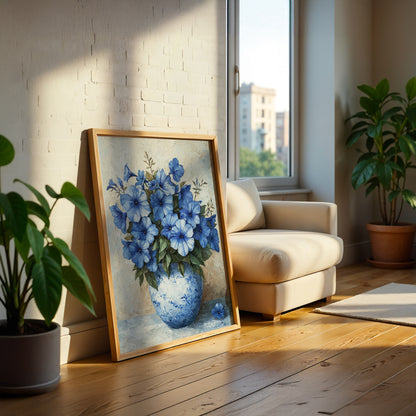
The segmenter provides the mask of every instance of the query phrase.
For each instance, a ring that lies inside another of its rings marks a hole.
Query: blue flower
[[[165,194],[172,195],[175,193],[175,186],[172,182],[170,176],[167,176],[164,170],[165,169],[162,169],[156,173],[156,177],[155,179],[159,189],[163,191]]]
[[[109,183],[106,189],[107,190],[111,190],[111,189],[115,190],[119,189],[117,187],[117,185],[111,178],[109,182]]]
[[[180,215],[181,219],[185,219],[193,228],[200,222],[200,216],[199,216],[201,208],[199,202],[195,201],[192,201],[186,204],[182,204],[182,208],[180,211]]]
[[[127,162],[124,167],[124,181],[126,182],[132,177],[136,177],[137,175],[132,172],[129,168],[127,164]]]
[[[133,222],[138,222],[141,218],[149,215],[151,211],[149,203],[148,203],[146,194],[143,190],[135,188],[132,184],[128,189],[128,192],[120,196],[120,201],[124,209],[126,210],[128,219]]]
[[[119,209],[117,205],[117,204],[114,205],[109,207],[110,210],[114,218],[114,223],[118,229],[119,228],[123,233],[126,233],[126,228],[127,230],[126,224],[126,220],[127,214]]]
[[[179,162],[177,158],[175,158],[170,161],[169,163],[170,173],[175,181],[178,182],[179,182],[182,177],[184,173],[184,169],[182,165],[179,164]]]
[[[219,244],[219,237],[218,232],[216,228],[212,228],[210,231],[210,234],[208,238],[208,243],[211,249],[215,250],[215,251],[219,252],[220,249]]]
[[[138,222],[133,223],[131,233],[137,240],[146,241],[150,246],[153,242],[156,235],[157,236],[159,232],[155,224],[153,224],[149,217],[144,217]]]
[[[151,250],[149,251],[150,255],[150,259],[147,263],[146,265],[147,269],[151,272],[156,272],[158,268],[158,264],[156,258],[157,251],[155,250]]]
[[[136,179],[136,185],[138,185],[142,186],[146,181],[146,176],[144,171],[143,170],[139,170]]]
[[[173,196],[164,194],[162,191],[158,190],[150,196],[150,201],[153,211],[154,217],[156,221],[161,220],[167,215],[173,212]]]
[[[212,316],[217,319],[220,320],[224,318],[225,316],[225,309],[222,303],[216,303],[214,307],[211,311]]]
[[[185,205],[193,201],[193,196],[190,190],[191,188],[191,186],[190,185],[186,185],[182,187],[178,196],[178,199],[181,205]]]
[[[163,228],[161,232],[161,234],[171,240],[171,236],[172,230],[178,220],[179,219],[177,214],[174,213],[166,215],[161,221]]]
[[[159,185],[157,181],[156,180],[152,180],[151,182],[150,180],[148,187],[149,185],[149,190],[154,191],[158,189],[159,187]]]
[[[194,230],[194,239],[198,240],[201,246],[201,247],[205,248],[207,246],[208,242],[208,238],[210,235],[211,230],[205,217],[201,216],[200,219],[200,223],[196,225],[195,229]]]
[[[127,259],[132,261],[139,269],[143,267],[145,263],[150,261],[149,245],[147,242],[138,240],[128,241],[122,240],[123,246],[123,257]]]
[[[172,229],[170,242],[172,247],[173,248],[178,251],[181,256],[186,256],[189,252],[193,250],[194,246],[193,230],[191,225],[187,224],[185,220],[179,219],[175,225]]]
[[[118,180],[119,187],[123,189],[124,184],[123,186],[123,180],[122,182],[121,178],[117,177],[117,182]]]

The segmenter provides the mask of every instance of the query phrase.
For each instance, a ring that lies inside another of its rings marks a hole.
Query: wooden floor
[[[0,399],[0,416],[45,415],[166,415],[171,416],[208,414],[213,416],[234,415],[308,415],[378,415],[416,415],[416,328],[312,313],[313,308],[324,303],[319,302],[283,315],[280,322],[263,322],[257,314],[241,313],[242,329],[120,363],[111,363],[109,356],[101,356],[63,366],[61,371],[62,381],[55,391],[43,395],[18,399]],[[337,294],[334,301],[392,282],[416,284],[416,270],[383,270],[361,265],[339,269]]]

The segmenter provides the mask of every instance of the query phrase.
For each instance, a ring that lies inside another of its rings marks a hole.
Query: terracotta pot
[[[38,394],[50,391],[59,383],[60,377],[60,325],[52,322],[51,329],[45,332],[25,335],[0,335],[0,395],[27,395]],[[39,320],[27,320],[34,322],[44,322]]]
[[[386,225],[371,223],[366,225],[369,232],[372,254],[372,259],[373,263],[390,263],[400,265],[400,264],[412,266],[414,262],[411,258],[412,249],[416,230],[416,224]]]

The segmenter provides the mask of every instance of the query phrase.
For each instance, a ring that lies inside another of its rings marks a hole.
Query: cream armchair
[[[254,180],[242,180],[227,183],[226,189],[227,211],[227,229],[229,240],[231,258],[239,308],[248,311],[261,313],[265,319],[278,320],[281,313],[333,295],[336,288],[336,265],[341,261],[343,253],[343,242],[337,235],[337,208],[335,204],[322,202],[278,201],[261,201]]]

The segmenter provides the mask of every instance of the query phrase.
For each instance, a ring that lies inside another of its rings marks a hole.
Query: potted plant
[[[406,84],[406,96],[402,97],[398,92],[390,92],[389,82],[384,78],[374,87],[364,84],[357,87],[365,95],[360,98],[361,110],[346,120],[356,120],[346,141],[348,149],[362,140],[362,145],[357,149],[360,155],[352,173],[352,185],[355,190],[363,185],[366,189],[366,196],[373,192],[377,193],[379,210],[381,222],[367,224],[372,248],[372,258],[368,260],[375,266],[392,268],[406,267],[412,264],[411,253],[416,227],[412,224],[399,223],[404,203],[412,208],[416,208],[416,194],[407,187],[407,180],[408,170],[416,167],[412,160],[416,152],[416,78],[412,77]]]
[[[81,192],[72,184],[68,182],[64,183],[59,194],[47,185],[46,192],[53,201],[52,206],[45,197],[32,186],[16,178],[14,182],[29,189],[37,201],[26,200],[17,192],[0,193],[0,302],[6,312],[7,319],[0,321],[0,394],[33,394],[50,390],[59,383],[60,347],[60,326],[52,321],[60,304],[63,285],[94,315],[93,301],[94,295],[89,278],[79,259],[74,255],[63,240],[54,236],[50,229],[50,218],[56,204],[60,199],[65,199],[74,204],[89,220],[90,214],[88,206]],[[0,135],[0,167],[10,164],[14,158],[14,148],[9,140]],[[33,298],[44,319],[25,319],[26,310]]]

